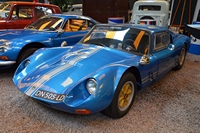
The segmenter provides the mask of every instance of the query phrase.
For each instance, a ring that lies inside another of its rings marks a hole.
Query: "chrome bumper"
[[[0,61],[0,66],[5,66],[12,65],[16,63],[16,61]]]

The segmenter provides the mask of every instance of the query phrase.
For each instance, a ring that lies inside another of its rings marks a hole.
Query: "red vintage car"
[[[39,18],[45,15],[52,14],[60,14],[61,12],[60,8],[58,6],[50,4],[47,4],[35,2],[17,2],[11,1],[13,2],[0,2],[0,29],[22,29],[26,26],[34,22]]]

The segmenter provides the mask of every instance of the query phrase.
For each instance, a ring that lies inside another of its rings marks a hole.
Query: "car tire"
[[[17,61],[17,65],[18,65],[25,59],[29,56],[33,54],[38,48],[30,48],[23,50],[20,54]]]
[[[180,70],[183,66],[185,61],[186,53],[186,47],[184,44],[184,46],[181,50],[178,62],[178,65],[172,69],[176,70]]]
[[[120,118],[126,115],[132,106],[134,100],[137,87],[136,82],[135,76],[132,73],[128,72],[124,74],[120,81],[118,85],[112,101],[110,105],[104,110],[102,112],[103,114],[112,118]]]

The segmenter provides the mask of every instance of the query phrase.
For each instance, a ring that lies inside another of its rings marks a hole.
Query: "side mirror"
[[[149,58],[146,54],[142,56],[140,60],[140,65],[146,65],[150,64],[150,62]]]
[[[168,49],[170,50],[174,50],[174,46],[175,47],[173,44],[169,44]]]
[[[65,41],[64,40],[61,44],[61,47],[63,47],[67,46],[67,42]]]

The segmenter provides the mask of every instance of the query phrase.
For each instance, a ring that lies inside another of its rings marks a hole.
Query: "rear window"
[[[160,11],[161,10],[161,6],[149,5],[140,5],[139,8],[139,10],[146,11]]]

